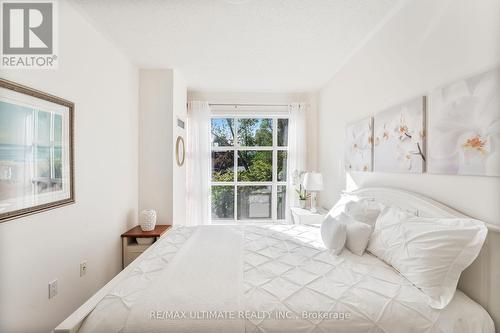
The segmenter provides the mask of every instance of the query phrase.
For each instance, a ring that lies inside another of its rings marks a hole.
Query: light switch
[[[57,279],[50,282],[49,283],[49,299],[50,299],[54,297],[58,294],[58,283]]]

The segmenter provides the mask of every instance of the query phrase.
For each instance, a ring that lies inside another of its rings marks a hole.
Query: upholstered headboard
[[[459,282],[459,288],[470,297],[485,308],[493,319],[495,323],[496,331],[500,333],[500,226],[485,223],[488,228],[488,234],[486,242],[477,259],[464,271]],[[403,190],[392,188],[363,188],[344,194],[353,195],[362,198],[371,198],[378,202],[388,205],[393,205],[405,210],[415,212],[417,215],[425,217],[467,217],[464,214],[432,199],[419,194]]]

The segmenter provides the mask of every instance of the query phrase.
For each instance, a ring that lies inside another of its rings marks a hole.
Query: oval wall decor
[[[178,136],[176,142],[176,161],[178,166],[182,166],[184,164],[185,158],[185,148],[184,139],[181,137],[183,136]]]

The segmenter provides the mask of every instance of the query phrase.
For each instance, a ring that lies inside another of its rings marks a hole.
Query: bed
[[[390,266],[368,252],[359,257],[345,249],[340,256],[333,256],[324,246],[319,233],[319,225],[214,225],[193,227],[175,227],[159,240],[87,302],[55,329],[55,333],[66,332],[119,332],[123,333],[144,332],[441,332],[494,332],[494,324],[485,307],[496,313],[495,299],[487,289],[490,282],[484,275],[492,275],[486,269],[489,257],[481,256],[464,275],[461,282],[465,291],[469,290],[475,301],[458,289],[450,304],[442,310],[433,309],[425,303],[423,293]],[[369,197],[382,203],[412,210],[421,215],[445,217],[463,215],[430,199],[415,194],[394,189],[372,189],[359,190],[350,194],[362,197]]]

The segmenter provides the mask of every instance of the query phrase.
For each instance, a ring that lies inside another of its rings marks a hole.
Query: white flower
[[[348,127],[346,141],[347,145],[346,150],[346,168],[350,170],[361,171],[369,171],[371,168],[371,152],[373,141],[371,122],[371,120],[365,120]]]
[[[389,123],[384,123],[383,126],[377,129],[377,133],[375,133],[375,138],[374,143],[375,145],[379,145],[381,142],[389,140],[390,136],[392,131],[389,129],[393,126]]]
[[[417,115],[409,110],[407,106],[404,106],[401,110],[399,119],[399,123],[392,125],[394,126],[393,130],[400,141],[407,142],[411,142],[415,144],[421,144],[424,134],[422,129],[423,123],[420,113]]]
[[[432,149],[434,158],[447,161],[456,168],[452,171],[462,174],[483,174],[500,175],[499,149],[494,150],[500,143],[500,71],[494,71],[484,74],[479,81],[462,81],[440,91],[441,95],[434,99],[432,105],[433,109],[440,111],[440,117],[433,128],[436,136]],[[477,82],[474,88],[473,83]]]
[[[394,169],[402,171],[420,171],[418,167],[425,158],[423,148],[423,141],[425,134],[423,130],[423,110],[422,99],[416,99],[386,111],[375,120],[376,125],[375,144],[378,148],[375,153],[376,157],[381,158],[377,154],[390,154],[382,158],[390,159]]]
[[[406,105],[401,107],[398,116],[393,118],[391,121],[384,123],[382,127],[377,127],[377,133],[375,133],[375,144],[379,144],[380,142],[389,140],[392,137],[396,138],[400,141],[405,142],[421,143],[424,136],[422,116],[421,113],[410,110]]]

